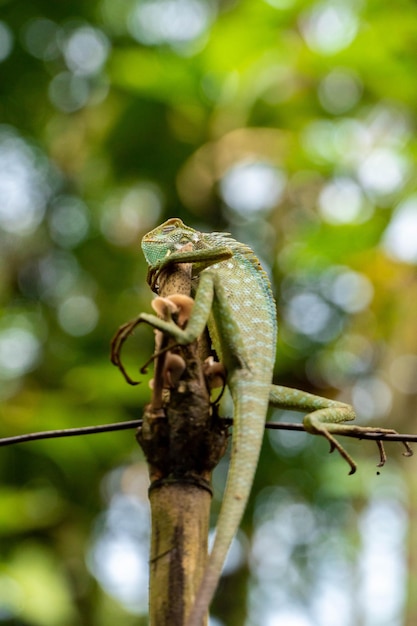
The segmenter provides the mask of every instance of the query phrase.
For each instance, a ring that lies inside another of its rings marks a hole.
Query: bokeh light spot
[[[408,164],[404,157],[393,150],[389,148],[375,148],[365,159],[360,165],[358,169],[359,180],[367,192],[372,196],[380,196],[393,193],[397,191],[403,186],[408,170]]]
[[[339,273],[334,280],[330,290],[332,301],[348,313],[356,313],[368,307],[372,300],[374,291],[372,284],[364,274],[351,270],[346,270]]]
[[[362,85],[356,75],[347,70],[341,69],[335,69],[328,74],[320,83],[318,91],[319,99],[324,109],[329,112],[336,115],[345,113],[354,107],[358,102],[362,93]]]
[[[74,112],[85,106],[89,98],[90,92],[90,88],[87,80],[82,76],[75,75],[70,72],[61,72],[53,78],[49,86],[49,97],[52,103],[57,109],[66,113]]]
[[[85,76],[93,75],[99,72],[104,64],[107,58],[110,46],[109,40],[101,30],[88,26],[83,26],[74,30],[69,36],[65,44],[63,49],[65,60],[70,71]]]
[[[357,381],[353,387],[352,392],[352,403],[357,413],[364,420],[369,420],[382,418],[389,414],[392,406],[392,394],[391,390],[385,381],[380,378],[375,376],[371,376]]]
[[[282,196],[286,182],[286,177],[284,173],[269,163],[260,162],[242,162],[235,165],[228,170],[220,182],[220,194],[231,209],[244,214],[250,214],[258,211],[269,210],[273,208],[278,202]]]
[[[25,235],[32,233],[42,220],[46,203],[52,191],[47,181],[48,171],[46,160],[42,160],[32,147],[22,139],[9,127],[0,127],[0,227],[7,232]]]
[[[366,206],[364,196],[360,187],[355,181],[350,178],[341,176],[334,179],[325,185],[320,193],[318,201],[319,209],[322,216],[326,221],[335,224],[345,224],[355,222],[363,222],[371,216],[372,211],[371,207]]]
[[[102,232],[111,243],[120,246],[126,246],[139,241],[140,235],[154,227],[161,213],[163,202],[161,191],[157,186],[151,183],[140,183],[124,192],[122,196],[110,199],[104,209],[100,224]]]
[[[69,334],[73,336],[84,336],[93,330],[98,322],[99,314],[96,304],[92,298],[84,295],[73,295],[65,299],[59,307],[58,312],[58,316],[59,322],[63,329]]]
[[[198,38],[205,32],[212,20],[212,8],[208,3],[202,0],[145,0],[136,3],[131,13],[128,25],[132,36],[139,41],[148,45],[167,44],[175,45],[188,43]]]
[[[4,379],[10,379],[19,377],[33,369],[39,359],[40,353],[40,342],[29,330],[17,327],[10,327],[0,332],[0,377]]]
[[[52,211],[48,219],[52,239],[64,248],[71,248],[79,243],[86,237],[89,227],[89,218],[87,206],[79,198],[72,196],[61,196],[54,202]]]
[[[383,248],[392,258],[409,263],[417,263],[417,195],[413,195],[403,202],[399,204],[383,236],[382,243]]]
[[[313,292],[305,291],[293,296],[289,301],[284,311],[285,318],[288,323],[293,329],[302,334],[308,336],[317,341],[327,341],[339,331],[339,325],[335,323],[338,319],[337,314],[327,302],[317,294]]]
[[[0,62],[4,61],[8,57],[12,50],[13,46],[13,35],[11,30],[8,25],[4,22],[0,20]]]
[[[39,260],[38,264],[39,284],[40,295],[43,300],[55,303],[59,302],[64,296],[74,289],[80,277],[81,271],[76,258],[72,254],[59,250],[53,250]]]
[[[58,37],[59,29],[54,21],[44,18],[36,18],[26,23],[23,33],[23,42],[26,48],[31,55],[37,58],[45,61],[49,61],[58,57],[60,53],[58,42]]]
[[[322,2],[315,5],[303,13],[300,19],[300,25],[301,31],[308,46],[314,51],[324,55],[331,55],[345,48],[352,42],[356,35],[358,28],[358,21],[357,17],[348,3],[344,3],[340,2]]]
[[[132,613],[146,613],[148,590],[149,526],[149,510],[146,501],[119,492],[112,497],[109,507],[98,522],[87,562],[90,570],[106,591],[120,602]]]
[[[401,613],[405,603],[406,575],[406,561],[405,548],[407,544],[406,540],[409,530],[407,522],[407,512],[401,501],[405,496],[403,487],[398,481],[395,487],[395,493],[390,494],[374,496],[362,513],[359,525],[361,541],[363,548],[358,593],[356,597],[359,605],[363,609],[364,623],[369,625],[400,624],[398,617]]]

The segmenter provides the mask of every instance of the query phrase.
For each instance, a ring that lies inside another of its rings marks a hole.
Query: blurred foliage
[[[417,350],[415,326],[417,235],[415,52],[417,8],[413,0],[392,3],[382,0],[258,0],[60,0],[2,0],[0,18],[0,407],[2,437],[36,430],[81,426],[140,417],[150,392],[146,383],[130,389],[108,361],[109,341],[118,326],[149,306],[146,270],[139,246],[141,235],[169,217],[177,216],[196,228],[225,230],[253,246],[273,278],[281,325],[276,374],[278,382],[353,402],[360,420],[415,433]],[[252,499],[213,610],[225,625],[305,626],[333,624],[336,614],[341,625],[415,624],[415,537],[416,491],[413,460],[402,461],[399,446],[388,447],[389,464],[376,476],[376,451],[369,442],[349,442],[349,450],[360,461],[357,475],[347,478],[343,460],[326,456],[326,445],[299,433],[267,434]],[[132,431],[70,439],[43,441],[0,449],[0,622],[41,626],[146,624],[148,515],[146,469]],[[131,373],[150,356],[153,334],[142,328],[124,350]],[[226,462],[215,473],[216,493],[220,494]]]

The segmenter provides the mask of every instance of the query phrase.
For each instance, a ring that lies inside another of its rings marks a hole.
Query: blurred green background
[[[139,244],[142,235],[169,217],[178,216],[194,228],[226,230],[253,247],[273,279],[281,327],[275,381],[354,403],[361,424],[376,424],[416,433],[417,334],[414,327],[417,304],[416,64],[417,44],[417,6],[414,1],[346,0],[307,2],[303,0],[0,0],[0,436],[139,418],[150,392],[146,383],[132,389],[109,361],[109,341],[119,325],[150,307],[151,296]],[[416,461],[402,458],[400,444],[389,444],[387,466],[377,472],[377,449],[372,442],[349,441],[346,445],[360,466],[356,476],[348,477],[346,464],[335,455],[329,457],[326,442],[299,433],[267,432],[251,501],[213,608],[212,626],[400,626],[416,624]],[[0,624],[51,626],[146,625],[149,522],[146,467],[132,431],[29,443],[0,449]],[[140,329],[123,352],[132,376],[151,353],[154,338],[150,329]],[[222,462],[215,475],[214,520],[227,465]],[[271,418],[288,420],[302,417],[275,412]]]

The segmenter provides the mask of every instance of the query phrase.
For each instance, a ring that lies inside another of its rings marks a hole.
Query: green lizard
[[[207,325],[216,354],[227,370],[227,384],[230,390],[234,406],[231,462],[214,544],[195,602],[187,621],[187,626],[200,626],[214,594],[229,547],[239,525],[249,496],[260,451],[268,405],[308,412],[303,423],[308,432],[324,436],[349,464],[351,474],[356,470],[355,463],[333,435],[372,432],[394,432],[383,429],[345,425],[356,416],[351,406],[300,391],[272,384],[277,334],[276,307],[269,280],[252,250],[223,233],[201,233],[187,226],[179,218],[172,218],[145,235],[142,241],[142,248],[149,267],[148,281],[155,288],[160,270],[172,263],[192,263],[194,275],[198,281],[192,313],[185,329],[180,329],[174,322],[164,321],[151,314],[141,314],[139,319],[168,334],[184,346],[199,337]],[[193,245],[191,251],[178,251],[187,244]]]

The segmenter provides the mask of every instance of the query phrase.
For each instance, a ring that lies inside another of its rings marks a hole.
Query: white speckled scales
[[[268,278],[252,251],[248,247],[218,233],[203,237],[210,246],[226,246],[234,252],[232,258],[212,266],[205,271],[212,273],[214,281],[213,318],[209,319],[209,332],[220,361],[225,365],[228,372],[228,385],[232,396],[234,408],[233,421],[232,452],[227,484],[217,525],[216,537],[195,605],[188,622],[189,626],[199,624],[214,594],[229,547],[241,521],[251,489],[262,443],[275,358],[277,327],[275,303]]]

